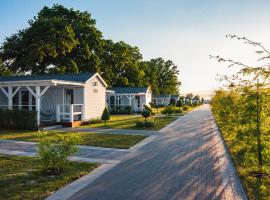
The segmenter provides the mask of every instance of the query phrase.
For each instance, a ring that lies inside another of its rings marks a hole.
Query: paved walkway
[[[145,200],[164,200],[168,199],[183,200],[195,199],[199,200],[212,199],[246,199],[241,186],[226,152],[218,130],[213,120],[209,107],[205,105],[189,113],[161,130],[161,134],[149,143],[137,151],[132,153],[120,163],[101,176],[70,198],[70,200],[127,200],[132,199]]]
[[[78,153],[70,159],[73,160],[84,161],[102,163],[117,163],[127,156],[130,152],[129,150],[123,149],[104,148],[98,147],[84,146],[80,145],[79,147],[80,149]],[[37,144],[34,142],[28,142],[9,140],[0,140],[0,153],[5,154],[16,155],[29,156],[33,156],[37,155]]]

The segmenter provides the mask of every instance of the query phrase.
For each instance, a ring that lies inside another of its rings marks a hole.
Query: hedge
[[[32,130],[37,129],[37,122],[36,115],[36,111],[22,110],[10,110],[0,109],[0,128],[15,129]]]

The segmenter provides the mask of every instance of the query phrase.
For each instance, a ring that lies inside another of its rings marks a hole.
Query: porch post
[[[129,96],[129,104],[131,108],[132,99],[130,94]]]
[[[19,108],[20,111],[22,108],[22,95],[21,91],[22,93],[21,89],[18,94],[18,98]]]
[[[13,100],[12,102],[13,99],[12,97],[13,91],[12,90],[12,86],[8,86],[8,107],[11,111],[12,109]]]
[[[70,122],[71,122],[75,121],[73,119],[73,104],[71,104],[70,107]]]
[[[40,86],[36,86],[36,105],[37,119],[37,125],[40,126]]]

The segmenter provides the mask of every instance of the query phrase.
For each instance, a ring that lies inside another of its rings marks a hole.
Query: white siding
[[[100,118],[105,107],[106,103],[106,88],[99,79],[98,77],[95,77],[93,78],[85,84],[84,92],[85,112],[85,120],[93,119],[96,118]],[[96,86],[94,86],[93,83],[96,82],[99,84]]]

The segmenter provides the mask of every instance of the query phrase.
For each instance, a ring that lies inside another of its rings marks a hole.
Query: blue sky
[[[270,1],[264,0],[163,0],[71,0],[59,1],[43,0],[0,0],[0,43],[8,36],[20,29],[27,27],[27,21],[33,18],[44,5],[50,6],[57,2],[67,7],[90,12],[97,22],[97,27],[102,31],[105,38],[113,39],[115,41],[123,40],[131,44],[139,47],[145,59],[160,57],[173,60],[179,67],[182,84],[182,92],[188,92],[192,91],[195,93],[199,91],[212,90],[220,85],[215,79],[217,73],[221,74],[229,72],[225,65],[219,64],[208,58],[209,54],[217,54],[236,59],[252,64],[256,64],[256,57],[253,49],[237,41],[233,41],[224,38],[227,33],[237,34],[242,36],[246,36],[254,40],[262,42],[270,48],[270,28],[269,24],[270,14]]]

